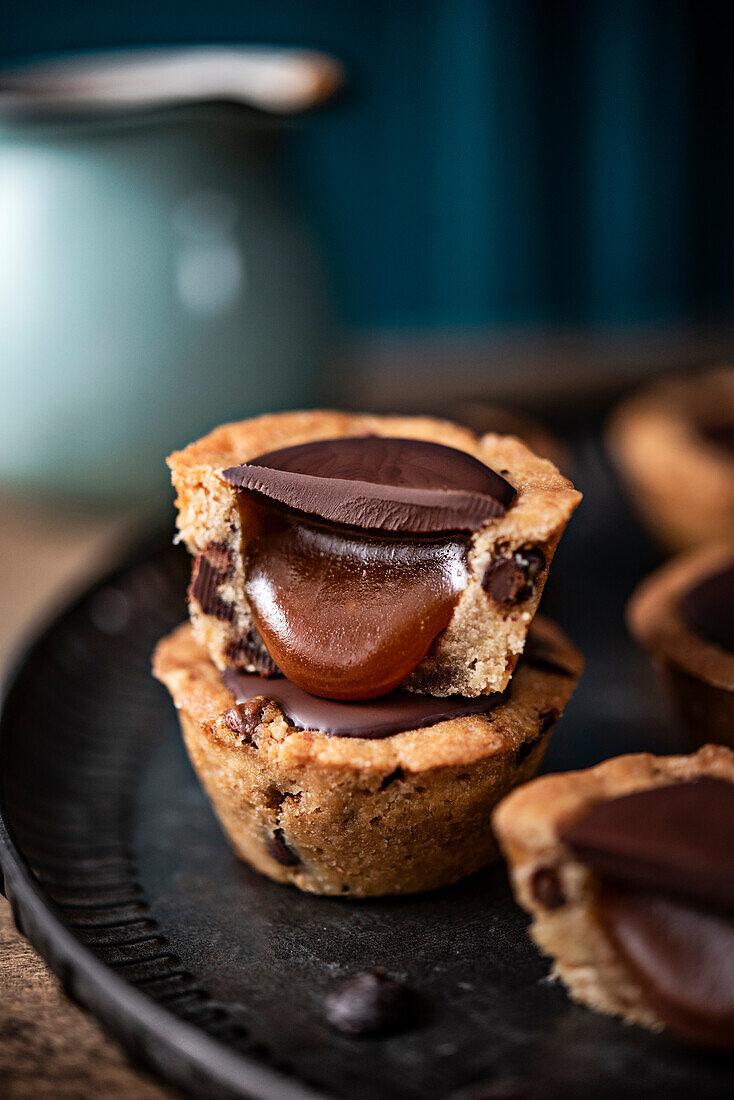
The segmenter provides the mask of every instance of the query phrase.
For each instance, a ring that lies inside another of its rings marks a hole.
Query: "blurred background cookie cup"
[[[627,622],[634,637],[648,652],[668,692],[673,707],[694,745],[716,742],[734,747],[734,540],[698,548],[676,556],[643,580],[632,595],[627,607]]]
[[[607,442],[611,457],[626,486],[630,504],[661,545],[670,550],[679,550],[734,536],[734,367],[722,366],[707,371],[666,378],[625,398],[612,413],[607,428]]]

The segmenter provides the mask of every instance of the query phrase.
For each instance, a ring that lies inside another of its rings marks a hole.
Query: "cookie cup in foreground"
[[[620,955],[600,918],[597,877],[561,839],[561,834],[600,803],[645,790],[708,777],[734,782],[734,753],[722,746],[707,745],[691,756],[657,757],[648,753],[617,757],[587,770],[541,777],[513,792],[494,811],[492,822],[500,849],[508,861],[515,898],[533,917],[529,933],[541,951],[553,958],[553,976],[561,979],[574,999],[598,1011],[658,1030],[664,1025],[635,976]]]
[[[189,756],[235,852],[264,875],[314,893],[358,897],[417,892],[448,885],[490,863],[498,855],[489,824],[490,810],[512,787],[536,774],[554,725],[574,689],[583,664],[580,654],[554,625],[545,620],[535,620],[531,653],[521,660],[506,695],[489,712],[451,719],[423,728],[374,739],[327,735],[291,726],[278,705],[262,697],[235,707],[235,698],[187,624],[159,642],[154,659],[154,674],[168,687],[177,708]]]
[[[631,504],[657,539],[670,550],[680,550],[734,536],[734,368],[719,368],[704,374],[666,380],[632,395],[619,405],[608,422],[607,439],[610,452],[627,486]]]
[[[682,609],[682,601],[702,583],[724,570],[734,568],[734,541],[707,547],[678,556],[643,580],[633,594],[627,607],[627,621],[632,635],[650,654],[693,743],[698,745],[712,741],[734,746],[734,653],[705,638],[692,627]]]
[[[202,565],[213,578],[205,599],[192,583],[188,608],[196,635],[220,670],[232,666],[250,672],[261,671],[262,645],[245,595],[247,542],[238,505],[238,490],[223,477],[224,471],[280,448],[345,437],[381,436],[440,444],[471,455],[506,479],[516,491],[516,498],[503,514],[488,520],[467,539],[467,579],[445,629],[440,631],[422,660],[403,683],[406,689],[437,696],[457,694],[473,697],[505,689],[524,644],[558,543],[581,496],[552,463],[533,454],[518,438],[491,434],[479,438],[466,428],[428,417],[381,416],[316,410],[275,414],[222,426],[168,458],[176,491],[177,523],[183,541],[194,558],[194,576]]]

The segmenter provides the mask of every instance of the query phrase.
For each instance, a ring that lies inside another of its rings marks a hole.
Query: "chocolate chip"
[[[541,734],[545,733],[555,724],[559,717],[559,712],[555,709],[551,707],[538,713],[539,729]]]
[[[205,547],[202,554],[214,570],[223,578],[232,572],[234,564],[234,557],[232,549],[225,543],[221,542],[212,542]]]
[[[273,678],[281,676],[280,670],[267,651],[257,630],[252,624],[246,635],[237,641],[229,643],[225,649],[225,657],[230,664],[238,668],[254,668],[259,675],[265,678]]]
[[[394,771],[385,776],[380,785],[380,789],[384,790],[396,781],[404,778],[404,772],[401,767],[397,767]]]
[[[516,766],[522,764],[527,759],[538,744],[538,737],[524,742],[523,742],[516,751],[515,758]]]
[[[484,590],[496,603],[506,606],[513,606],[527,599],[534,594],[536,577],[545,565],[545,556],[539,549],[529,548],[516,551],[509,556],[501,556],[494,559],[487,568],[482,583]]]
[[[361,973],[343,982],[326,997],[325,1013],[328,1023],[337,1030],[353,1036],[384,1034],[404,1029],[415,1017],[415,997],[404,984],[391,979],[380,969]]]
[[[197,600],[203,613],[231,623],[234,618],[234,608],[232,604],[222,599],[217,593],[217,589],[222,579],[221,573],[210,564],[203,551],[193,562],[191,581],[188,590],[188,598]]]
[[[531,879],[531,888],[533,895],[540,905],[547,909],[552,910],[562,907],[566,901],[557,871],[550,867],[541,867],[534,872]]]
[[[289,847],[284,838],[284,834],[282,828],[276,828],[273,833],[267,840],[267,844],[268,854],[277,862],[283,866],[291,867],[299,865],[301,862],[300,857]]]
[[[268,700],[262,696],[258,696],[244,703],[238,704],[226,711],[223,717],[225,723],[229,729],[249,743],[253,742],[252,737],[261,719]]]

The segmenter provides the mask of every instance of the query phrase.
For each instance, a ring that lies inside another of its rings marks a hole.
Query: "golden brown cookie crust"
[[[734,746],[734,655],[702,637],[689,627],[680,610],[680,602],[684,595],[705,578],[734,565],[734,541],[728,541],[679,555],[643,580],[630,598],[627,609],[629,629],[638,642],[648,650],[672,699],[675,708],[695,745],[713,741]]]
[[[554,959],[553,976],[561,978],[574,999],[604,1013],[657,1029],[663,1026],[628,967],[619,957],[596,912],[596,885],[594,875],[559,838],[560,833],[599,802],[646,789],[708,776],[734,782],[734,752],[722,746],[708,744],[690,756],[657,757],[649,753],[620,756],[586,770],[541,777],[512,792],[493,812],[492,822],[498,844],[510,867],[511,879],[516,899],[534,918],[529,932],[540,949]],[[555,907],[543,904],[534,891],[537,872],[549,872],[556,878],[563,902]]]
[[[474,535],[469,555],[470,579],[456,606],[452,619],[424,660],[403,685],[409,689],[436,695],[460,693],[471,697],[505,689],[524,644],[557,543],[581,496],[551,463],[534,455],[516,438],[489,434],[479,439],[468,430],[449,423],[425,417],[385,417],[318,410],[276,414],[222,426],[168,459],[177,496],[179,534],[194,556],[215,542],[232,548],[233,570],[216,591],[236,609],[231,623],[205,613],[195,597],[188,604],[196,635],[220,669],[230,664],[252,672],[256,669],[246,654],[236,652],[237,641],[247,636],[253,625],[245,599],[240,518],[236,503],[236,491],[220,477],[222,470],[274,449],[319,439],[372,434],[438,442],[468,452],[503,475],[517,489],[517,499],[504,516],[489,521]],[[490,561],[530,546],[539,548],[546,559],[527,598],[510,608],[496,603],[483,588],[481,583]]]
[[[553,624],[541,619],[533,627],[565,672],[521,663],[512,682],[509,699],[486,715],[467,716],[376,740],[328,736],[291,727],[276,704],[268,702],[245,738],[230,728],[227,716],[235,701],[188,623],[161,641],[154,656],[154,673],[169,689],[179,714],[189,754],[235,851],[262,873],[315,893],[360,896],[415,892],[449,884],[481,868],[497,856],[489,824],[489,811],[506,792],[536,772],[553,726],[573,691],[582,667],[580,654]],[[299,861],[289,866],[278,860],[277,837]]]
[[[703,437],[697,429],[700,424],[717,423],[723,414],[734,420],[734,368],[723,367],[697,376],[667,380],[630,397],[619,406],[610,420],[608,438],[611,454],[629,487],[631,502],[657,537],[672,549],[683,549],[734,536],[734,459]]]
[[[627,610],[627,620],[633,636],[655,656],[671,662],[713,686],[734,690],[734,655],[701,637],[688,626],[679,608],[681,598],[704,578],[734,565],[734,541],[728,541],[680,555],[651,574],[640,583],[630,599]]]

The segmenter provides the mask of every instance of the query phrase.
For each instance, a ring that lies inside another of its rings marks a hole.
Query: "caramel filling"
[[[246,561],[245,592],[257,630],[276,664],[287,678],[311,694],[333,699],[368,699],[387,693],[404,681],[425,657],[437,636],[446,628],[468,577],[466,536],[436,537],[395,536],[327,523],[291,509],[256,493],[242,492],[239,499]]]
[[[428,441],[370,436],[313,441],[276,450],[223,472],[223,478],[238,489],[244,555],[245,593],[256,629],[272,659],[289,680],[310,694],[337,700],[371,699],[392,691],[422,662],[437,636],[448,626],[458,599],[468,580],[467,552],[472,534],[488,521],[503,516],[517,494],[509,482],[468,453]]]

